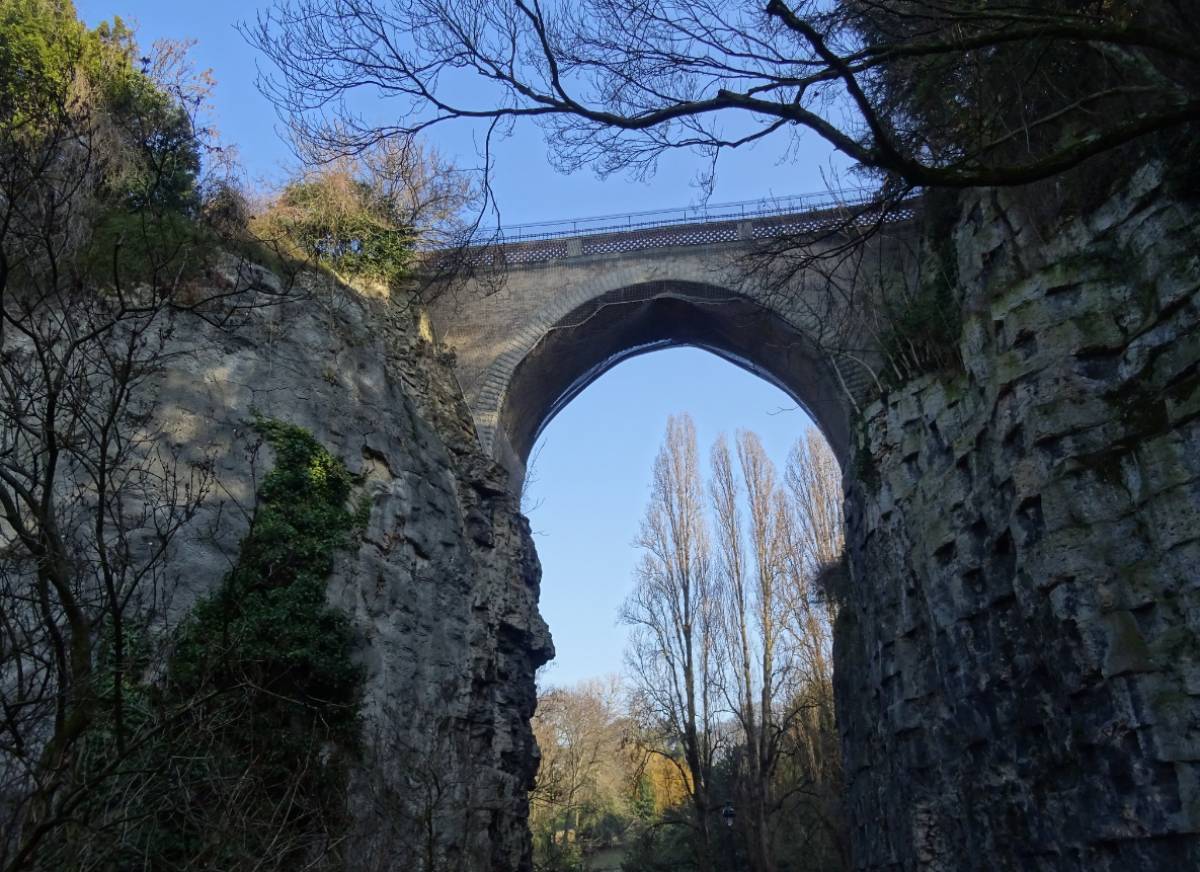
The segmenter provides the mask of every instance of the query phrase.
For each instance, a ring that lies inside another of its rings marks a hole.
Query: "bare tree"
[[[279,0],[246,33],[278,69],[262,86],[308,139],[336,149],[357,150],[382,136],[415,133],[458,118],[505,123],[528,117],[542,125],[561,167],[648,173],[671,148],[691,148],[711,157],[774,135],[815,134],[858,164],[915,186],[1019,185],[1051,176],[1154,131],[1177,129],[1200,119],[1200,56],[1190,4],[1177,0],[1142,4],[958,0],[894,0],[687,2],[681,0],[554,2],[535,0]],[[357,109],[362,92],[384,98],[397,108],[397,120],[366,119]]]
[[[686,419],[672,419],[656,465],[650,504],[640,543],[645,551],[634,594],[626,606],[626,617],[643,631],[634,640],[631,661],[643,701],[669,727],[664,734],[687,752],[687,673],[677,640],[685,635],[684,627],[706,628],[706,666],[691,673],[708,714],[697,737],[711,764],[701,784],[710,814],[725,800],[736,800],[750,869],[768,871],[799,850],[834,869],[847,864],[840,803],[841,771],[834,709],[830,648],[832,607],[815,590],[817,574],[840,559],[842,539],[839,470],[827,445],[814,429],[793,447],[782,483],[756,434],[739,431],[733,450],[723,436],[711,448],[707,506],[699,504],[693,430]],[[707,519],[711,519],[712,542],[704,541],[704,563],[686,557],[693,554]],[[704,578],[704,583],[684,588],[683,578]],[[693,791],[693,815],[702,809]]]
[[[779,695],[788,688],[790,665],[781,644],[786,611],[781,610],[783,541],[775,471],[756,434],[743,431],[737,435],[738,478],[724,437],[718,440],[712,450],[712,494],[715,525],[718,529],[719,582],[715,589],[720,597],[725,654],[730,658],[731,685],[737,690],[730,707],[739,727],[741,750],[737,774],[752,870],[773,870],[772,831],[772,784],[783,717]],[[746,514],[744,523],[740,508],[743,492]]]
[[[31,56],[17,53],[4,59],[5,94],[0,103],[0,823],[0,869],[13,870],[75,862],[55,853],[84,826],[80,813],[151,740],[171,730],[172,718],[160,718],[129,690],[164,661],[161,644],[152,634],[174,588],[168,562],[174,540],[206,495],[212,478],[208,463],[183,463],[156,426],[156,381],[171,358],[177,318],[196,316],[221,324],[253,297],[240,266],[231,280],[205,289],[198,284],[214,243],[191,220],[199,206],[196,185],[203,134],[192,115],[201,94],[150,74],[177,71],[177,57],[136,67],[130,35],[118,25],[87,35],[68,5],[26,4],[4,20],[4,40],[42,39],[66,57],[58,76],[23,66]],[[98,45],[110,82],[99,81],[83,51]],[[133,808],[141,790],[127,783]],[[114,106],[106,86],[123,96]]]
[[[837,601],[828,578],[841,572],[844,534],[840,469],[827,443],[816,430],[810,427],[790,451],[785,473],[787,511],[781,513],[785,544],[782,584],[783,605],[790,617],[783,625],[788,638],[787,647],[795,673],[790,704],[794,715],[781,739],[778,785],[782,817],[787,823],[782,838],[793,849],[823,858],[828,867],[848,865],[848,846],[841,800],[843,787],[839,741],[833,695],[832,629],[837,613]]]
[[[778,831],[784,824],[784,809],[797,786],[780,773],[798,734],[809,738],[810,721],[820,728],[826,724],[814,716],[814,709],[832,701],[832,676],[827,667],[828,622],[807,607],[798,608],[794,570],[803,564],[800,514],[812,511],[808,506],[792,500],[778,482],[775,468],[756,434],[743,431],[736,436],[736,464],[723,437],[712,447],[712,506],[717,535],[718,582],[713,590],[720,599],[723,652],[728,661],[729,685],[735,691],[726,702],[737,727],[738,747],[732,758],[751,867],[756,870],[774,870],[778,853]],[[813,669],[814,652],[821,668]]]
[[[842,560],[844,545],[843,493],[841,483],[841,470],[827,442],[815,428],[807,428],[803,438],[795,443],[788,457],[785,479],[791,497],[796,523],[788,553],[794,561],[794,576],[813,579]]]
[[[620,678],[613,677],[583,682],[573,688],[552,688],[540,694],[532,726],[542,756],[536,783],[530,795],[530,823],[535,839],[535,860],[550,861],[550,869],[559,849],[571,845],[583,850],[592,847],[580,839],[584,813],[612,806],[621,801],[625,792],[629,759],[622,751],[623,734]]]
[[[698,463],[694,424],[689,415],[669,417],[664,443],[655,461],[650,500],[636,545],[643,550],[634,589],[621,609],[622,620],[633,627],[628,661],[643,710],[663,732],[663,740],[682,749],[680,764],[684,781],[689,785],[696,858],[701,870],[712,868],[710,822],[713,806],[709,791],[715,747],[719,663],[715,651],[718,633],[703,489]]]

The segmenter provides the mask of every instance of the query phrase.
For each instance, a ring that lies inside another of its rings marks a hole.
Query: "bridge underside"
[[[722,288],[694,282],[658,281],[622,288],[577,307],[547,332],[514,369],[503,398],[492,453],[509,468],[516,486],[522,479],[527,459],[540,433],[558,412],[600,375],[627,358],[662,348],[687,345],[706,349],[780,387],[811,415],[844,463],[849,442],[849,422],[845,399],[829,366],[791,324],[766,307]]]

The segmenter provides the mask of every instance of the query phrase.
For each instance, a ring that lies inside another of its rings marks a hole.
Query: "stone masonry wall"
[[[837,693],[858,869],[1169,870],[1200,867],[1200,234],[1200,211],[1167,195],[1155,170],[1147,167],[1119,197],[1045,238],[1008,197],[989,192],[966,206],[954,237],[968,314],[962,341],[965,375],[924,377],[867,409],[847,517],[851,582],[836,632]]]
[[[329,583],[329,600],[352,616],[366,673],[363,724],[364,747],[347,800],[353,827],[345,842],[348,867],[357,870],[528,870],[527,791],[537,763],[528,721],[535,703],[534,670],[552,654],[550,639],[536,608],[540,572],[526,522],[519,514],[501,469],[481,454],[465,403],[453,378],[402,303],[329,284],[312,286],[309,298],[263,309],[234,331],[181,322],[174,341],[180,354],[163,377],[158,408],[175,448],[185,459],[214,461],[217,480],[203,511],[181,541],[172,565],[185,588],[177,600],[180,609],[219,583],[246,532],[256,481],[270,466],[269,449],[252,450],[257,437],[246,425],[255,413],[302,425],[362,477],[372,506],[368,527],[355,551],[343,554]]]

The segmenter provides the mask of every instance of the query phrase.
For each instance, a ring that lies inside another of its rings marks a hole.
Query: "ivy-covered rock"
[[[336,551],[347,544],[359,518],[347,505],[355,482],[344,465],[303,429],[277,421],[259,420],[254,426],[276,453],[276,464],[259,489],[260,504],[235,567],[219,591],[199,603],[184,628],[170,669],[176,692],[197,692],[206,687],[225,689],[246,685],[264,697],[256,706],[262,714],[275,707],[284,721],[293,722],[297,713],[321,721],[331,737],[352,738],[360,669],[351,661],[352,633],[346,616],[326,606],[325,584]]]
[[[235,566],[218,590],[198,603],[182,626],[168,670],[166,709],[180,713],[175,740],[167,743],[168,762],[160,768],[172,773],[179,788],[172,801],[160,804],[146,830],[148,843],[163,867],[231,869],[274,855],[272,864],[293,857],[319,868],[335,868],[340,855],[336,847],[345,816],[346,762],[358,746],[362,669],[352,660],[353,633],[347,616],[326,604],[325,585],[337,550],[348,545],[361,518],[348,505],[355,481],[342,463],[300,427],[261,418],[253,426],[275,452],[275,464],[259,489],[257,509]],[[225,812],[231,802],[241,805],[232,817]]]

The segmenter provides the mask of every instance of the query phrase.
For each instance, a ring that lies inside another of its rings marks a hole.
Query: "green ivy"
[[[222,783],[252,769],[255,785],[246,795],[254,824],[213,844],[213,834],[186,813],[174,815],[160,830],[174,835],[162,849],[181,858],[207,852],[215,856],[210,868],[234,867],[270,848],[280,825],[289,835],[288,844],[329,847],[325,835],[343,816],[346,771],[340,762],[358,746],[362,669],[352,660],[353,634],[348,617],[326,604],[326,583],[337,551],[347,546],[364,518],[349,502],[356,481],[343,464],[302,428],[275,420],[257,419],[253,426],[275,453],[275,464],[260,486],[258,507],[236,565],[217,592],[198,603],[182,630],[169,668],[170,694],[180,704],[214,695],[193,717],[196,725],[217,723],[215,741],[197,765],[200,771],[185,771],[181,780],[196,785],[188,806],[212,801],[208,794],[214,771]],[[259,837],[257,824],[285,804],[289,814]]]
[[[198,604],[179,641],[170,672],[178,689],[191,694],[204,686],[228,688],[249,682],[262,696],[260,714],[275,708],[282,724],[299,714],[321,721],[332,739],[349,740],[356,736],[361,670],[351,659],[352,631],[347,616],[325,604],[325,583],[337,551],[349,544],[351,534],[362,521],[362,512],[347,507],[355,480],[345,466],[301,427],[261,418],[253,426],[276,452],[276,464],[259,489],[260,504],[236,566],[217,593]]]
[[[75,817],[87,825],[67,824],[29,869],[77,868],[281,872],[290,868],[342,869],[337,846],[344,831],[348,762],[358,750],[363,672],[353,659],[354,637],[348,617],[326,604],[326,582],[338,551],[348,546],[366,521],[366,501],[351,499],[358,480],[302,427],[260,418],[252,425],[275,453],[275,463],[260,485],[257,509],[234,566],[217,591],[197,603],[179,629],[164,664],[163,642],[142,626],[124,626],[122,655],[117,655],[112,627],[99,628],[96,675],[100,702],[96,725],[75,762],[79,784],[91,784]],[[122,718],[115,717],[120,697]]]

